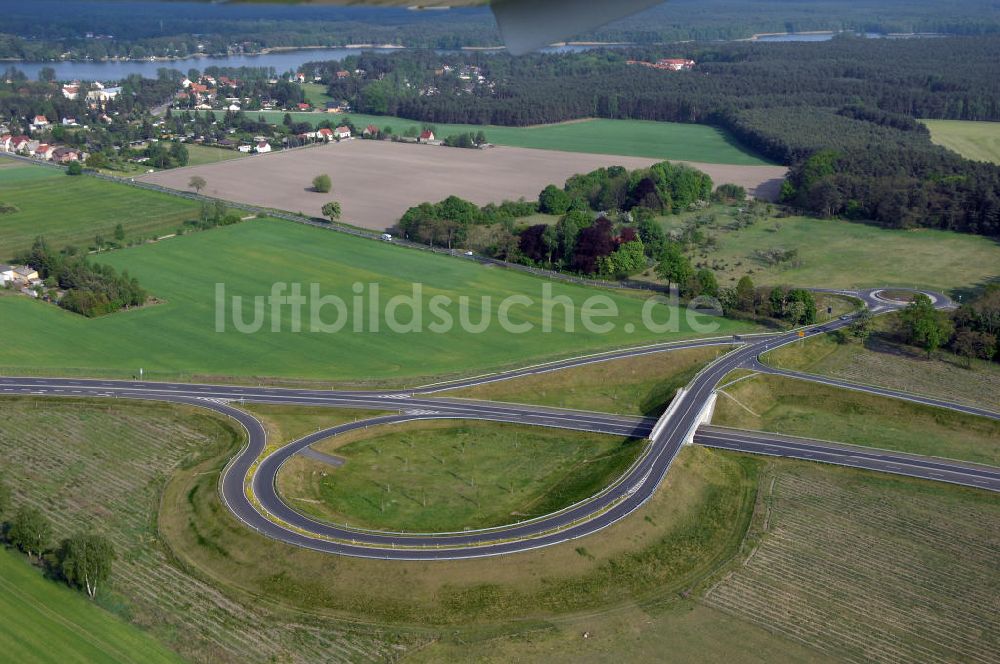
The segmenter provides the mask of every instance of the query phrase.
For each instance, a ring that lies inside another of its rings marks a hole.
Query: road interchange
[[[264,535],[290,544],[335,554],[384,559],[430,560],[482,557],[530,550],[590,535],[626,517],[654,495],[684,443],[750,453],[804,459],[1000,491],[1000,468],[765,433],[702,426],[721,380],[733,370],[743,368],[900,398],[998,420],[999,413],[909,394],[768,367],[760,362],[760,355],[809,335],[829,332],[851,324],[849,316],[806,330],[667,343],[568,359],[500,373],[398,391],[342,391],[127,381],[0,377],[0,394],[121,398],[167,401],[209,408],[238,422],[246,430],[246,445],[224,468],[219,488],[221,499],[236,518]],[[318,521],[291,508],[279,495],[274,481],[283,464],[316,442],[348,431],[410,421],[437,419],[478,420],[524,424],[651,439],[645,451],[623,476],[594,496],[551,514],[495,528],[448,533],[383,532]],[[677,396],[662,418],[632,417],[519,404],[447,398],[431,395],[450,390],[622,358],[705,346],[730,346],[731,350],[704,368]],[[232,402],[270,403],[399,411],[395,413],[321,430],[268,452],[264,424]],[[877,314],[902,305],[880,298],[878,291],[851,293]],[[949,307],[947,297],[932,295],[937,306]]]

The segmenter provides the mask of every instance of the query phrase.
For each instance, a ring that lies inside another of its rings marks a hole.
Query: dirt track
[[[620,165],[633,170],[656,162],[651,159],[504,147],[474,150],[375,141],[351,140],[337,143],[155,173],[140,179],[167,187],[185,190],[191,177],[198,174],[208,182],[203,193],[217,198],[317,216],[323,204],[333,199],[342,203],[344,222],[378,231],[392,226],[407,208],[422,202],[436,202],[453,194],[480,204],[524,197],[532,200],[546,184],[561,184],[570,176],[603,166]],[[763,198],[775,198],[786,168],[779,166],[741,166],[693,163],[717,183],[733,182]],[[310,191],[313,177],[328,172],[333,182],[333,193],[321,194]]]

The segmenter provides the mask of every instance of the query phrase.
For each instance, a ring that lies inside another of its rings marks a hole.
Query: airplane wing
[[[508,49],[511,53],[518,55],[539,49],[551,44],[588,31],[660,4],[664,0],[493,0],[491,6]]]
[[[516,55],[524,54],[588,31],[662,3],[665,0],[492,0],[490,4],[505,42],[509,51]],[[437,7],[478,5],[487,4],[487,0],[428,0],[416,3],[410,0],[305,0],[305,4],[361,4],[383,6]],[[282,0],[262,0],[266,2],[282,2]],[[304,0],[290,0],[301,4]]]

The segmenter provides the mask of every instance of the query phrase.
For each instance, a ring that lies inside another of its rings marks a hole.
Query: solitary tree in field
[[[332,189],[332,184],[330,176],[326,174],[322,174],[315,177],[312,182],[315,191],[321,193],[329,193]]]
[[[192,176],[189,181],[188,187],[194,189],[198,194],[202,190],[207,186],[207,182],[203,177],[199,176]]]
[[[72,161],[68,166],[66,171],[67,175],[73,176],[77,176],[82,174],[83,170],[81,163],[78,161]]]
[[[117,242],[123,242],[125,238],[125,231],[123,225],[120,223],[115,226],[114,232],[114,237]]]
[[[99,585],[104,583],[110,576],[113,562],[116,557],[112,543],[103,536],[91,534],[79,534],[63,541],[59,551],[60,569],[67,582],[84,590],[91,598],[95,597]]]
[[[332,201],[322,206],[322,211],[323,215],[329,218],[331,222],[339,220],[341,216],[342,211],[340,202]]]
[[[36,507],[22,506],[11,521],[8,533],[8,539],[14,546],[28,554],[38,556],[44,551],[51,537],[51,527],[48,521]]]

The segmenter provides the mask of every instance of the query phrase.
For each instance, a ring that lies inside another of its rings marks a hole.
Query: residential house
[[[333,139],[334,134],[333,130],[324,127],[320,129],[316,132],[317,137],[324,140],[328,142]]]
[[[351,131],[348,127],[344,126],[340,126],[335,129],[333,134],[336,139],[339,140],[347,139],[351,137]]]
[[[299,111],[307,111],[311,110],[311,105],[308,103],[299,103],[298,102],[297,107]]]
[[[41,131],[45,129],[50,126],[50,123],[46,116],[42,115],[36,115],[32,121],[30,127],[31,131]]]
[[[61,121],[62,126],[69,127],[78,127],[79,125],[75,117],[64,117]]]
[[[695,61],[690,59],[670,58],[657,60],[656,64],[660,67],[674,71],[689,70],[695,66]]]
[[[374,125],[370,124],[364,129],[363,134],[364,137],[369,138],[378,137],[381,132],[380,132],[379,128]]]
[[[256,153],[268,153],[272,151],[270,144],[266,141],[261,141],[256,144]]]
[[[29,266],[24,265],[20,266],[15,266],[13,270],[13,279],[14,283],[23,284],[28,284],[34,281],[38,281],[39,277],[38,272]]]
[[[99,86],[98,88],[87,93],[87,99],[95,102],[102,103],[116,99],[122,92],[122,88],[118,86],[110,87]]]
[[[54,152],[56,148],[54,146],[47,144],[41,144],[33,151],[33,157],[44,160],[51,160]]]
[[[242,153],[249,153],[253,150],[251,145],[241,145],[238,147],[238,151]]]
[[[430,130],[424,130],[419,137],[419,141],[425,143],[435,141],[436,139],[434,132]]]
[[[27,135],[21,135],[11,139],[9,151],[23,154],[28,151],[31,140]]]
[[[0,264],[0,286],[5,286],[14,281],[14,266],[10,265]]]
[[[54,150],[51,157],[52,161],[64,164],[75,161],[81,161],[85,158],[85,154],[75,148],[65,147],[59,147]]]
[[[65,98],[69,100],[75,100],[78,98],[80,89],[80,82],[72,82],[74,83],[63,85],[62,88],[62,93]]]
[[[14,138],[9,134],[3,134],[0,138],[0,151],[7,152],[11,151],[12,138]]]
[[[341,71],[337,71],[335,75],[337,79],[345,79],[350,77],[351,75],[349,71],[343,70],[339,70]]]

